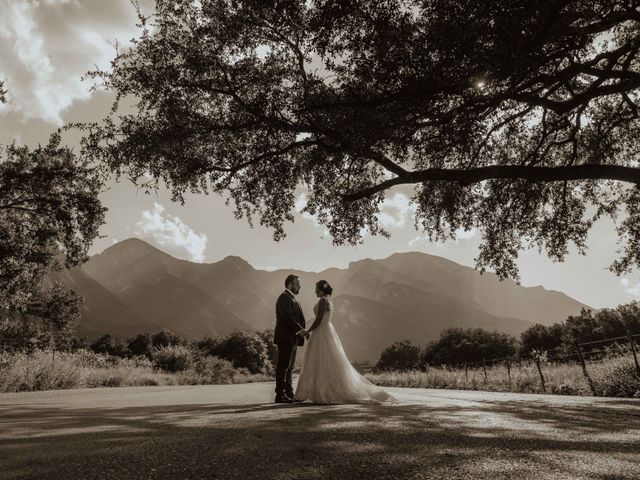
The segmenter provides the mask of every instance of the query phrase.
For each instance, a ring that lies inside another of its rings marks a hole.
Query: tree
[[[633,0],[568,1],[454,0],[355,2],[284,0],[270,2],[210,0],[198,2],[158,0],[153,18],[140,15],[141,36],[112,61],[112,70],[89,72],[118,96],[113,114],[102,123],[84,124],[83,152],[150,190],[164,182],[181,202],[186,191],[222,194],[234,202],[236,215],[272,228],[276,240],[285,236],[284,223],[292,221],[296,188],[306,187],[309,198],[304,210],[326,226],[336,244],[362,242],[364,233],[388,235],[378,221],[381,203],[390,187],[413,186],[417,225],[433,240],[454,239],[456,230],[477,228],[483,239],[476,262],[481,269],[492,268],[501,276],[517,277],[517,251],[532,245],[545,250],[552,260],[562,261],[572,242],[584,255],[588,231],[597,218],[627,210],[616,229],[624,247],[611,267],[617,274],[640,264],[640,170],[636,160],[640,145],[638,106],[640,82],[640,14]],[[119,99],[136,98],[137,110],[118,112]]]
[[[184,345],[187,343],[185,338],[168,329],[163,329],[159,332],[158,332],[151,337],[153,347],[163,347],[179,345]]]
[[[127,346],[127,350],[131,355],[140,356],[142,355],[151,358],[152,348],[152,340],[150,334],[139,334],[129,340]]]
[[[47,273],[80,264],[88,259],[88,251],[104,219],[105,208],[101,205],[98,195],[102,182],[98,170],[90,165],[89,161],[77,159],[70,149],[60,145],[62,137],[57,133],[52,135],[47,146],[32,149],[14,144],[8,146],[0,160],[0,308],[20,316],[37,317],[48,323],[57,345],[68,341],[80,316],[81,299],[72,291],[66,291],[61,284],[47,279]]]
[[[419,368],[420,352],[420,348],[414,345],[408,340],[394,343],[383,351],[377,363],[376,368],[383,370],[391,370],[400,371],[415,370]]]
[[[561,335],[562,329],[558,329],[539,324],[534,324],[521,334],[520,351],[521,355],[529,355],[533,349],[547,351],[552,350],[558,347],[562,344],[562,337]]]
[[[235,331],[215,344],[207,353],[231,361],[235,368],[245,368],[252,373],[267,373],[271,371],[271,362],[269,358],[267,348],[259,333],[251,331]]]
[[[274,370],[277,362],[277,346],[273,343],[274,335],[274,329],[265,329],[259,333],[266,347],[268,356],[272,366]]]
[[[97,353],[110,355],[115,356],[123,357],[125,353],[125,345],[118,339],[114,337],[110,334],[105,334],[92,343],[90,347],[93,351]]]
[[[451,365],[460,365],[466,363],[474,363],[482,361],[489,361],[514,355],[516,351],[516,339],[508,335],[494,331],[490,332],[480,328],[472,329],[448,328],[441,332],[439,339],[427,345],[421,359],[422,363],[436,365],[442,364]]]

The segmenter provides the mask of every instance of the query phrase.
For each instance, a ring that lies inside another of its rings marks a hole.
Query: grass
[[[427,371],[387,371],[364,374],[369,380],[381,386],[398,387],[476,390],[530,393],[543,393],[540,377],[534,361],[529,361],[511,365],[511,380],[505,364],[487,367],[486,379],[482,368],[465,370],[443,367],[432,367]],[[628,355],[622,355],[587,364],[587,369],[593,381],[598,396],[622,397],[640,398],[640,376],[635,370],[632,357]],[[573,395],[593,395],[579,364],[559,364],[547,363],[542,365],[542,369],[545,382],[546,393]]]
[[[213,357],[206,357],[190,364],[188,368],[174,373],[155,368],[151,362],[144,357],[126,359],[97,354],[83,349],[73,353],[38,350],[30,354],[18,353],[0,355],[0,392],[11,392],[79,388],[131,386],[216,384],[245,383],[271,380],[270,375],[250,374],[245,370],[233,368],[230,362]]]
[[[73,353],[38,350],[30,354],[18,353],[0,355],[0,392],[34,391],[39,390],[128,386],[169,385],[225,384],[271,381],[274,377],[263,374],[251,374],[243,369],[236,369],[228,361],[209,356],[200,357],[187,363],[184,369],[174,372],[158,369],[146,357],[121,358],[98,354],[84,349]],[[460,389],[530,393],[543,393],[540,378],[534,361],[511,365],[511,380],[504,364],[488,367],[486,378],[482,369],[453,369],[445,367],[431,367],[427,372],[419,371],[398,372],[392,371],[364,374],[368,379],[381,386],[420,388]],[[635,370],[632,357],[627,354],[607,358],[597,362],[589,362],[587,366],[598,396],[640,398],[640,377]],[[593,395],[579,364],[564,364],[544,363],[542,367],[547,393],[574,395]]]

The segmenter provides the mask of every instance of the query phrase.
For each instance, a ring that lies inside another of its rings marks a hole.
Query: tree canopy
[[[413,185],[417,227],[433,240],[454,239],[456,230],[477,228],[483,235],[477,265],[517,279],[517,252],[528,245],[544,249],[553,260],[562,260],[573,243],[585,254],[587,233],[598,217],[625,214],[616,229],[623,245],[611,269],[620,273],[640,264],[640,189],[638,99],[640,84],[640,13],[637,0],[516,1],[426,0],[336,1],[158,0],[153,16],[140,16],[141,35],[114,59],[111,70],[90,72],[118,95],[114,111],[104,122],[85,125],[84,153],[151,189],[165,182],[180,202],[185,192],[217,193],[234,203],[236,215],[273,228],[275,240],[284,237],[286,223],[292,221],[297,188],[309,191],[305,210],[326,226],[336,244],[361,243],[364,233],[388,235],[379,223],[380,205],[390,187]],[[122,99],[135,102],[134,112],[117,109]]]
[[[72,330],[79,317],[80,300],[74,293],[65,291],[59,283],[48,280],[46,276],[49,272],[80,264],[88,259],[88,251],[104,219],[105,209],[98,198],[101,181],[98,171],[85,161],[77,159],[70,149],[61,145],[60,135],[55,133],[47,145],[32,149],[14,144],[8,146],[0,157],[0,309],[47,319],[56,330]]]

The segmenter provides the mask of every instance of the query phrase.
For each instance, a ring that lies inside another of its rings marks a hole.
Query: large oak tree
[[[25,340],[24,334],[32,331],[28,326],[34,320],[53,338],[58,346],[69,340],[80,317],[81,298],[74,291],[68,291],[59,283],[50,281],[47,276],[50,272],[82,263],[88,259],[88,251],[104,219],[105,210],[98,197],[102,181],[100,171],[86,161],[78,159],[69,148],[61,145],[60,134],[52,134],[48,145],[34,148],[13,144],[6,147],[0,157],[0,314],[0,336]]]
[[[92,72],[122,100],[134,101],[134,112],[117,109],[104,122],[88,125],[83,145],[88,156],[106,162],[113,170],[153,189],[163,182],[172,189],[174,200],[182,200],[185,192],[215,192],[233,200],[238,217],[257,218],[273,229],[276,240],[283,236],[285,223],[292,220],[297,187],[308,188],[307,212],[317,215],[337,243],[358,243],[364,234],[388,234],[379,225],[377,214],[385,194],[391,188],[409,184],[415,189],[416,223],[430,238],[440,240],[454,236],[457,229],[478,228],[483,235],[477,266],[493,268],[502,276],[517,276],[516,260],[519,249],[534,245],[561,261],[573,243],[584,253],[588,231],[597,217],[624,215],[616,226],[623,245],[612,268],[619,273],[640,264],[640,191],[638,99],[640,84],[640,13],[637,0],[518,1],[512,0],[249,1],[231,0],[158,0],[153,16],[140,16],[141,34],[127,50],[119,52],[108,72]]]

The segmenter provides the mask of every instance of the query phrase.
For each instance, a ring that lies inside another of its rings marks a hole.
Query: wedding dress
[[[370,403],[397,402],[394,397],[362,376],[349,362],[338,336],[331,322],[333,310],[333,302],[327,297],[327,308],[319,325],[311,334],[304,351],[301,371],[298,381],[295,396],[296,400],[310,400],[315,403],[328,404],[363,403]],[[313,308],[317,316],[319,302]]]

